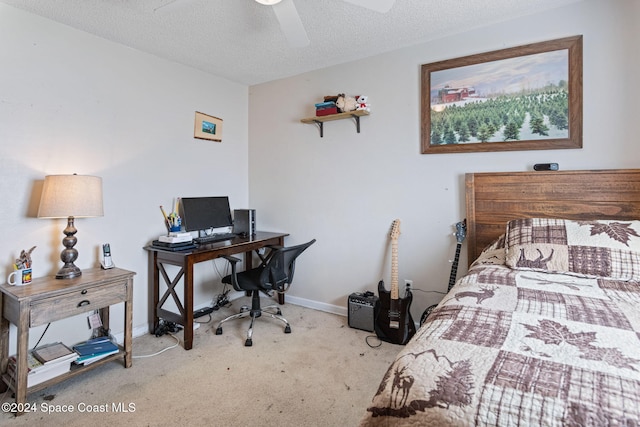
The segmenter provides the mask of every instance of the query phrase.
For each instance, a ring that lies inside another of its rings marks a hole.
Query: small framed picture
[[[200,112],[196,112],[195,117],[194,138],[209,140],[218,142],[222,142],[222,126],[223,122],[222,119],[204,114]]]

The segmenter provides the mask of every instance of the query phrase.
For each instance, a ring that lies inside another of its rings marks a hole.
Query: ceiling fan
[[[257,2],[264,5],[272,7],[281,28],[288,42],[291,47],[303,47],[309,44],[309,39],[298,13],[293,0],[254,0]],[[380,13],[384,13],[388,12],[395,2],[395,0],[342,0]],[[166,11],[180,6],[186,0],[173,0],[155,9],[156,11],[161,10]]]

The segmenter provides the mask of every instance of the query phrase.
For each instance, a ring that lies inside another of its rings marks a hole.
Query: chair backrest
[[[295,268],[295,262],[298,256],[314,243],[315,239],[306,243],[294,246],[278,248],[274,250],[261,274],[260,282],[265,285],[270,285],[270,289],[276,290],[280,292],[284,292],[288,285],[292,284]]]

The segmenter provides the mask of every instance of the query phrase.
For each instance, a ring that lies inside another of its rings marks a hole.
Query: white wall
[[[0,183],[3,202],[0,206],[0,215],[3,219],[3,237],[0,241],[0,272],[5,277],[21,250],[37,245],[33,255],[35,277],[53,275],[62,265],[59,259],[66,220],[35,219],[44,175],[73,173],[97,175],[103,177],[105,217],[76,220],[79,256],[76,264],[81,268],[99,266],[101,243],[110,242],[116,266],[138,272],[134,282],[134,325],[138,334],[147,331],[148,282],[147,277],[147,254],[142,247],[165,231],[159,205],[170,207],[175,196],[229,195],[232,208],[248,207],[248,87],[151,56],[0,4],[0,56],[2,60],[0,84]],[[53,323],[42,343],[60,339],[70,344],[88,338],[86,317]],[[223,118],[223,143],[193,139],[195,110]],[[211,265],[198,265],[196,305],[207,305],[213,296],[215,274]],[[113,333],[120,334],[123,330],[121,303],[111,316]],[[30,343],[34,345],[43,328],[31,330]]]
[[[318,242],[301,257],[289,298],[331,311],[346,313],[347,296],[353,291],[374,290],[381,277],[389,285],[390,259],[387,237],[392,220],[400,218],[402,234],[399,239],[399,280],[412,279],[417,289],[446,291],[455,245],[453,225],[464,217],[464,176],[465,172],[530,170],[535,163],[559,162],[561,169],[640,168],[637,132],[640,92],[636,73],[640,66],[637,44],[640,2],[633,0],[589,0],[571,6],[456,35],[371,58],[250,87],[249,167],[251,207],[256,209],[259,228],[290,231],[290,244],[317,238]],[[420,155],[420,64],[579,34],[584,36],[584,140],[583,149]],[[325,123],[323,139],[314,125],[299,123],[301,118],[315,115],[313,104],[340,92],[369,95],[371,115],[361,120],[361,133],[357,135],[354,123],[348,120]],[[439,294],[415,292],[411,314],[417,322],[424,308],[441,300]],[[466,270],[466,246],[461,257],[460,275]]]

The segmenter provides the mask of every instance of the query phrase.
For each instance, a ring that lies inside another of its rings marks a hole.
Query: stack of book
[[[119,347],[108,338],[104,336],[88,340],[84,343],[78,344],[73,347],[78,356],[76,360],[72,363],[76,365],[83,365],[85,366],[102,359],[108,356],[119,352]]]
[[[336,114],[338,111],[336,104],[334,101],[326,101],[319,103],[315,104],[316,110],[316,116],[324,116],[334,114]]]
[[[158,241],[165,243],[177,243],[192,242],[193,238],[190,232],[170,232],[166,235],[159,236]]]
[[[196,246],[193,242],[192,236],[190,232],[171,232],[166,235],[158,236],[160,237],[152,242],[152,246],[165,250],[174,251],[180,251],[192,249],[196,248]]]
[[[28,371],[27,382],[28,388],[63,374],[69,371],[72,363],[78,358],[78,354],[60,342],[57,342],[39,347],[28,353],[27,358]],[[8,361],[7,372],[13,381],[15,381],[16,375],[16,360],[15,356],[11,356]]]
[[[192,240],[182,242],[170,243],[157,240],[152,241],[152,245],[154,248],[169,251],[184,251],[197,248],[197,247]]]

